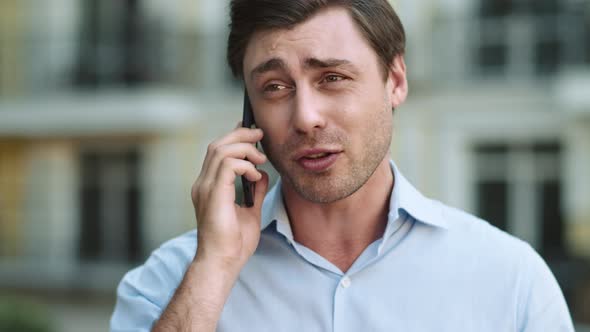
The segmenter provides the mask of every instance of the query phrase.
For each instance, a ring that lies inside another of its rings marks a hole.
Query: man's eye
[[[277,84],[270,84],[266,86],[265,85],[264,91],[267,92],[271,92],[280,91],[285,89],[287,88],[283,85]]]
[[[325,76],[324,79],[327,82],[335,82],[339,81],[344,80],[344,77],[340,76],[341,75],[330,74]]]

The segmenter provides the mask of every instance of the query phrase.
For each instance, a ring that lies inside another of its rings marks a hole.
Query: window
[[[504,173],[507,168],[507,160],[506,156],[507,152],[507,146],[503,145],[490,145],[479,146],[476,150],[477,158],[476,158],[478,174],[478,181],[476,185],[478,215],[482,217],[497,227],[504,230],[507,230],[508,208],[507,200],[508,194],[508,182]]]
[[[514,234],[528,241],[545,256],[557,256],[563,254],[563,223],[561,211],[560,148],[559,144],[554,142],[534,142],[529,144],[490,143],[477,145],[474,150],[476,170],[476,181],[475,186],[477,214],[499,228]]]
[[[557,40],[549,40],[547,41],[541,41],[537,43],[535,50],[535,68],[538,73],[543,74],[551,73],[556,71],[558,67],[561,57],[561,43]]]
[[[501,17],[511,15],[528,15],[532,14],[537,15],[555,14],[563,9],[562,3],[558,0],[481,0],[479,8],[479,16],[484,17]]]
[[[514,0],[485,0],[480,3],[479,15],[482,17],[499,17],[508,15],[513,12]]]
[[[140,233],[141,229],[141,216],[140,212],[142,193],[139,181],[140,157],[137,148],[118,151],[85,151],[80,155],[81,174],[80,191],[81,213],[80,218],[81,224],[79,242],[79,253],[81,261],[122,262],[134,262],[140,259],[141,251]]]
[[[143,16],[139,0],[84,0],[83,7],[82,22],[77,65],[74,81],[77,86],[99,86],[113,84],[120,84],[130,86],[134,86],[151,81],[157,78],[158,65],[158,48],[154,47],[156,32],[149,30]]]
[[[476,29],[472,29],[473,55],[476,73],[483,76],[541,76],[556,73],[563,64],[579,64],[585,61],[585,50],[590,43],[586,37],[587,11],[574,2],[566,2],[555,0],[481,0],[475,25]]]

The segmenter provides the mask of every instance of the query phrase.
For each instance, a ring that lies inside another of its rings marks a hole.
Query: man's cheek
[[[276,155],[280,152],[276,151],[278,150],[278,146],[276,140],[273,140],[272,136],[268,133],[265,130],[265,133],[261,141],[260,140],[260,145],[263,151],[267,156],[267,157],[272,158],[279,157]]]

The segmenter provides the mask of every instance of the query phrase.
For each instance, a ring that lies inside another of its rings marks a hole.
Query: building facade
[[[189,192],[203,159],[209,141],[232,128],[240,117],[241,86],[231,78],[225,63],[227,1],[84,0],[16,1],[0,1],[0,293],[30,295],[49,306],[58,331],[77,331],[82,326],[104,331],[114,299],[114,288],[124,272],[142,262],[161,243],[195,226]],[[410,85],[409,101],[396,111],[392,155],[402,170],[419,189],[432,197],[475,214],[530,243],[544,256],[559,280],[578,324],[590,322],[590,149],[590,2],[583,0],[393,0],[406,28],[408,37],[407,61]]]

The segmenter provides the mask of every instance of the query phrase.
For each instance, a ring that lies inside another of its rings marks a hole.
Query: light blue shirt
[[[383,237],[369,245],[346,273],[319,255],[294,240],[281,195],[280,182],[268,193],[263,206],[261,239],[257,250],[244,267],[227,301],[218,324],[218,331],[322,331],[346,332],[373,331],[450,331],[506,332],[513,331],[574,331],[572,322],[559,286],[542,258],[526,243],[497,229],[484,221],[421,195],[402,175],[392,162],[395,183],[391,197],[387,226]],[[117,303],[111,321],[111,331],[148,331],[166,308],[196,251],[196,230],[165,243],[154,252],[144,265],[126,273],[117,290]]]

